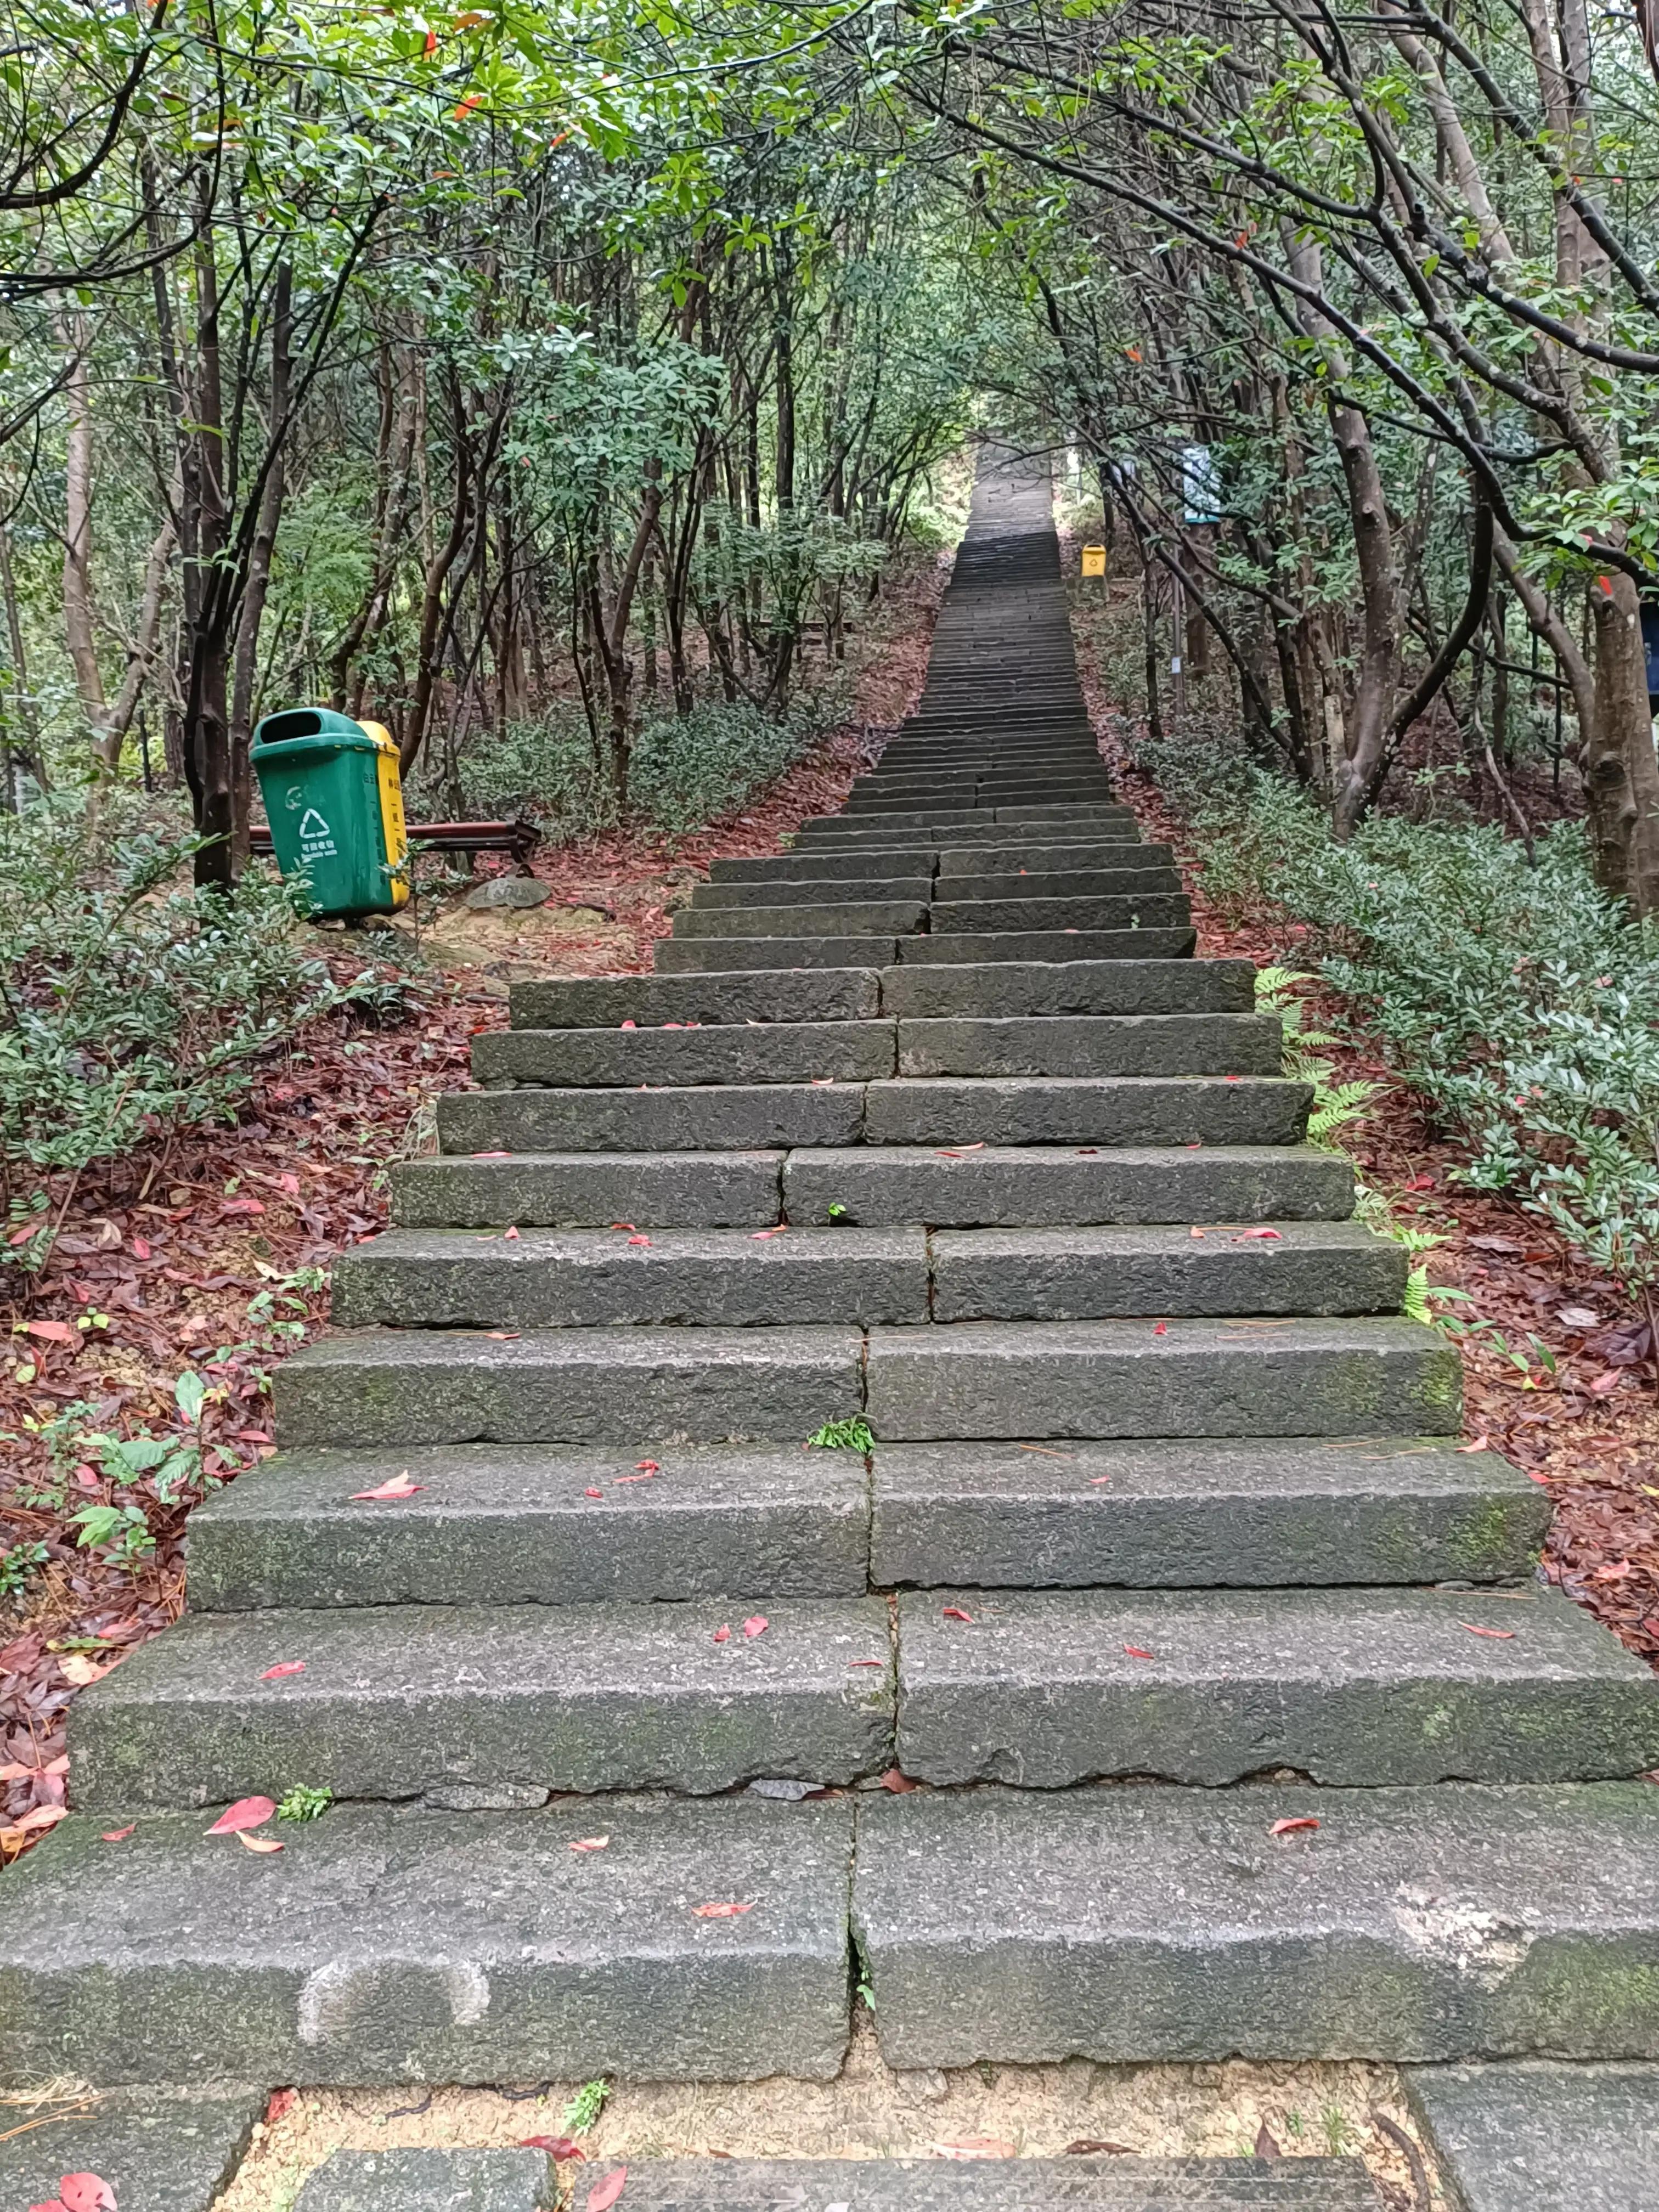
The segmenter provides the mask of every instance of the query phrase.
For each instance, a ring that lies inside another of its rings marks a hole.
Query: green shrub
[[[367,969],[343,985],[301,948],[292,909],[277,883],[256,870],[229,896],[178,887],[194,842],[148,825],[136,800],[106,793],[94,812],[82,793],[66,793],[0,818],[0,1189],[7,1215],[0,1263],[38,1268],[48,1247],[46,1179],[124,1154],[156,1133],[225,1118],[253,1079],[258,1057],[320,1014],[353,1002],[386,1010],[398,996]]]
[[[1507,1191],[1551,1223],[1596,1267],[1646,1304],[1659,1283],[1659,927],[1637,921],[1595,886],[1581,828],[1563,823],[1538,837],[1535,867],[1518,844],[1494,827],[1431,825],[1380,816],[1339,846],[1315,802],[1227,750],[1171,743],[1142,748],[1142,762],[1193,822],[1206,891],[1222,900],[1267,896],[1313,928],[1324,976],[1362,1007],[1396,1068],[1468,1152],[1465,1179],[1476,1188]]]

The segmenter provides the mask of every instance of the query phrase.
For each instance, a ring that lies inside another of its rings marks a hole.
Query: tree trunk
[[[289,403],[292,364],[291,265],[285,261],[279,264],[275,277],[270,345],[270,436],[276,447],[266,478],[252,542],[236,637],[229,735],[233,808],[233,866],[239,877],[250,858],[252,790],[251,750],[259,637],[284,494],[284,423]]]
[[[64,322],[59,334],[70,358],[64,388],[66,405],[65,444],[65,527],[62,584],[65,641],[82,711],[92,733],[94,759],[103,768],[113,765],[106,758],[107,706],[96,647],[92,584],[93,432],[85,322],[78,316]]]

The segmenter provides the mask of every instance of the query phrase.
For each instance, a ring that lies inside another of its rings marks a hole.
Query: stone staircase
[[[1277,1024],[1255,1014],[1247,963],[1200,960],[1177,875],[1109,790],[1076,681],[1045,483],[984,471],[918,710],[847,805],[775,858],[718,862],[649,975],[518,985],[509,1032],[477,1040],[479,1091],[442,1102],[440,1155],[398,1171],[392,1230],[338,1262],[333,1333],[278,1373],[279,1454],[193,1516],[187,1617],[77,1701],[71,1733],[75,1814],[0,1883],[0,2076],[272,2084],[833,2075],[862,1983],[892,2065],[1060,2060],[1627,2058],[1659,2054],[1659,1699],[1647,1669],[1531,1571],[1547,1499],[1494,1453],[1460,1446],[1456,1357],[1401,1313],[1402,1255],[1354,1223],[1348,1165],[1304,1143],[1309,1091],[1280,1074]],[[204,1808],[307,1784],[340,1801],[266,1856],[204,1832]],[[1255,2174],[1238,2202],[1314,2205],[1311,2173],[1291,2197]],[[864,1422],[873,1449],[808,1444],[830,1425]]]

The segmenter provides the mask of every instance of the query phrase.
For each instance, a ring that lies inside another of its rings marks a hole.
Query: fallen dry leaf
[[[641,1234],[636,1234],[628,1237],[626,1241],[629,1247],[649,1247],[653,1240],[647,1236]]]
[[[1281,1232],[1270,1227],[1259,1226],[1249,1228],[1238,1232],[1239,1240],[1274,1241],[1283,1241]]]
[[[276,1808],[275,1802],[267,1796],[255,1795],[238,1801],[228,1808],[205,1833],[209,1835],[233,1834],[256,1828],[275,1815]]]
[[[601,1850],[608,1847],[611,1839],[608,1835],[573,1840],[568,1847],[571,1850],[586,1853]]]
[[[351,1494],[352,1502],[401,1499],[413,1495],[423,1487],[410,1481],[406,1471],[371,1489]]]
[[[1125,1644],[1122,1648],[1126,1655],[1139,1660],[1153,1660],[1156,1655],[1149,1650]]]
[[[1159,1321],[1153,1328],[1152,1334],[1156,1336],[1162,1336],[1167,1334],[1167,1325],[1166,1322]]]
[[[731,1636],[730,1624],[721,1624],[714,1632],[712,1640],[718,1645],[729,1642]]]
[[[515,1225],[508,1225],[502,1233],[505,1241],[519,1241],[520,1237],[520,1229]]]
[[[27,1334],[41,1341],[73,1344],[80,1341],[81,1333],[70,1324],[54,1320],[40,1320],[29,1322],[26,1326]]]
[[[301,1661],[288,1661],[276,1663],[262,1673],[258,1678],[262,1680],[270,1680],[281,1679],[303,1673],[307,1663]]]
[[[1066,2146],[1062,2155],[1093,2155],[1104,2154],[1133,2155],[1129,2147],[1110,2140],[1085,2138],[1075,2140]]]
[[[282,1852],[286,1847],[282,1841],[275,1838],[238,1831],[238,1841],[248,1851],[260,1855],[270,1855]]]
[[[59,2197],[67,2212],[116,2212],[116,2195],[110,2185],[99,2175],[87,2171],[63,2175],[59,2179]]]
[[[100,1832],[100,1840],[114,1843],[125,1840],[131,1836],[136,1831],[136,1822],[125,1827],[112,1831]]]
[[[585,2212],[608,2212],[622,2196],[629,2170],[625,2166],[617,2169],[599,2183],[587,2197]]]
[[[880,1779],[880,1786],[894,1794],[908,1794],[917,1790],[921,1784],[904,1774],[901,1769],[896,1766],[884,1771]]]
[[[109,1671],[111,1663],[100,1664],[87,1655],[76,1653],[61,1656],[58,1661],[59,1668],[66,1680],[76,1687],[87,1687],[98,1681]]]
[[[692,1909],[693,1917],[708,1919],[720,1919],[733,1918],[744,1915],[755,1909],[750,1903],[724,1901],[704,1903]]]
[[[947,1605],[942,1608],[941,1618],[957,1620],[972,1626],[974,1617],[963,1608],[953,1605]]]
[[[1495,1640],[1513,1640],[1516,1632],[1492,1628],[1465,1622],[1461,1624],[1468,1632],[1476,1636]]]
[[[1470,1442],[1455,1448],[1459,1455],[1476,1454],[1491,1449],[1490,1438],[1487,1435],[1483,1434]]]
[[[653,1474],[659,1471],[659,1464],[653,1460],[646,1459],[635,1463],[636,1472],[646,1474]]]
[[[584,1492],[584,1496],[589,1498],[600,1499],[605,1494],[601,1489],[595,1487],[587,1487]]]
[[[1272,1824],[1269,1832],[1275,1836],[1296,1832],[1317,1830],[1321,1824],[1317,1818],[1311,1816],[1295,1816],[1279,1820]]]
[[[554,2136],[542,2134],[520,2140],[520,2147],[541,2150],[556,2161],[584,2160],[586,2154],[574,2138],[564,2136]]]
[[[741,1625],[745,1639],[752,1640],[765,1632],[770,1625],[767,1617],[757,1614],[746,1618]]]

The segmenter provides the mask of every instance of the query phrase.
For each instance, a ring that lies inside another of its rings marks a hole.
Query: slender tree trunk
[[[229,730],[230,765],[233,796],[233,861],[239,877],[250,858],[252,790],[251,750],[260,632],[285,490],[283,424],[289,404],[292,361],[291,265],[285,261],[279,264],[275,276],[270,347],[270,435],[279,441],[267,476],[251,551],[236,638]]]

